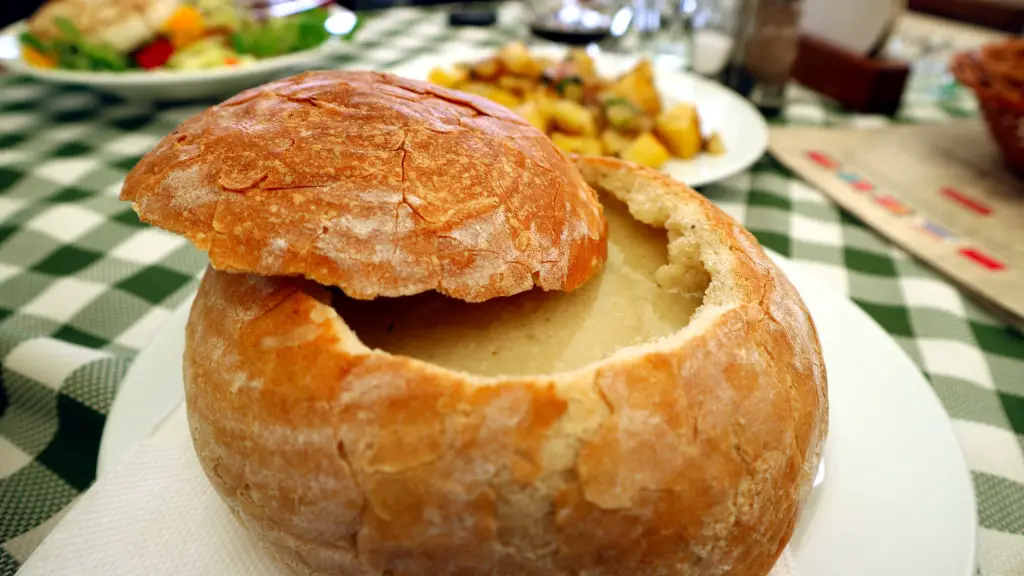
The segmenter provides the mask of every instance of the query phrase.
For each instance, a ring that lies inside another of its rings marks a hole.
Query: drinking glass
[[[690,18],[698,0],[633,0],[633,16],[632,29],[636,37],[636,48],[642,53],[652,58],[654,65],[659,68],[688,69],[691,63],[691,33]]]
[[[714,77],[721,73],[728,63],[739,29],[738,14],[739,8],[737,0],[697,0],[691,18],[692,48],[691,69],[698,74]]]
[[[621,0],[531,0],[528,4],[530,11],[530,29],[534,35],[554,42],[573,45],[585,45],[601,41],[611,36],[619,36],[628,24],[630,14],[622,12]]]
[[[799,49],[799,22],[802,10],[803,0],[698,0],[693,16],[694,40],[694,70],[715,78],[749,99],[766,115],[778,114],[785,102],[785,89]]]

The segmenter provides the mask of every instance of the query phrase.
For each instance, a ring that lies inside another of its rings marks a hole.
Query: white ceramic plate
[[[824,480],[812,494],[812,500],[792,541],[798,576],[972,576],[975,559],[975,503],[968,472],[947,416],[927,382],[898,345],[860,309],[846,299],[826,289],[791,261],[772,255],[802,295],[818,327],[829,377],[830,433],[826,448]],[[183,399],[181,357],[189,303],[185,303],[139,356],[124,380],[107,422],[99,454],[99,474],[108,472],[135,444],[146,438]]]
[[[211,69],[174,71],[170,70],[147,71],[135,70],[120,72],[100,72],[37,68],[27,64],[21,57],[19,35],[24,29],[24,21],[19,21],[0,31],[0,65],[15,73],[29,76],[47,83],[85,86],[130,100],[173,102],[227,97],[247,88],[275,79],[298,67],[308,67],[323,58],[344,50],[347,42],[334,36],[316,48],[260,60],[243,66]],[[332,4],[327,26],[332,33],[343,34],[355,26],[357,20],[353,12]]]
[[[660,69],[655,72],[656,86],[665,105],[681,102],[693,103],[697,106],[704,133],[720,132],[727,153],[719,156],[703,154],[691,160],[671,160],[664,165],[663,171],[691,186],[698,186],[717,181],[742,171],[758,160],[766,151],[768,143],[768,126],[759,111],[745,99],[721,85],[693,74]],[[410,78],[425,80],[430,70],[436,66],[450,67],[458,63],[470,62],[490,56],[494,51],[460,50],[456,52],[427,55],[403,64],[388,71]],[[637,57],[606,53],[595,53],[596,70],[603,77],[617,76],[628,71],[637,61]],[[560,49],[531,48],[532,52],[552,57],[560,57],[563,53]]]

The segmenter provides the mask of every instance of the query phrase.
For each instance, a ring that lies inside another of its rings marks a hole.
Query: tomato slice
[[[138,50],[135,55],[135,60],[138,65],[145,69],[154,69],[163,66],[170,58],[174,51],[174,47],[170,40],[163,38],[159,38]]]

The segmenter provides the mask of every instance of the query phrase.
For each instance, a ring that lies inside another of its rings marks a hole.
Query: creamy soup
[[[605,214],[609,222],[608,260],[600,272],[572,293],[533,291],[480,303],[467,303],[432,292],[409,297],[356,301],[337,292],[333,303],[341,316],[367,346],[428,361],[437,365],[481,375],[516,375],[539,374],[570,370],[604,358],[623,347],[644,343],[672,334],[686,325],[703,296],[674,293],[657,286],[653,274],[667,260],[667,233],[635,221],[623,203],[604,197]]]

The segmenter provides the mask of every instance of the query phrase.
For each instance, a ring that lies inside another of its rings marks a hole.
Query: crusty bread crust
[[[789,540],[811,486],[827,428],[826,375],[815,329],[799,296],[746,230],[690,189],[658,173],[616,160],[585,158],[576,162],[588,182],[625,202],[636,219],[668,230],[670,261],[659,275],[666,282],[685,282],[694,267],[703,267],[710,278],[703,304],[686,327],[661,341],[625,348],[606,359],[569,372],[515,378],[475,376],[365,347],[330,305],[328,291],[310,281],[207,271],[188,322],[185,358],[186,398],[192,436],[203,468],[231,510],[289,569],[298,574],[371,575],[613,575],[762,576],[768,573]]]
[[[142,220],[184,235],[209,254],[212,266],[220,270],[272,276],[301,276],[340,288],[351,297],[403,296],[433,290],[471,302],[519,293],[538,286],[546,290],[573,290],[589,279],[605,260],[605,225],[597,199],[570,162],[543,134],[511,112],[482,98],[391,75],[359,71],[319,71],[301,74],[246,91],[190,119],[156,145],[129,173],[120,197],[131,202]]]

